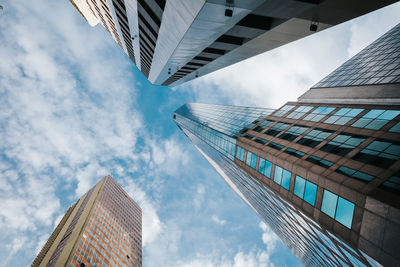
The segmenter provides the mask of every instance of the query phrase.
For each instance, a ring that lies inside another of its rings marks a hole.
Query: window
[[[335,170],[337,172],[345,175],[352,178],[366,182],[372,181],[371,180],[375,177],[368,174],[364,173],[360,171],[355,170],[351,168],[343,166],[342,166]]]
[[[382,110],[372,109],[361,118],[351,125],[351,126],[361,128],[365,128],[369,129],[378,130],[388,122],[393,119],[398,115],[400,114],[400,111],[396,110]]]
[[[255,169],[256,169],[257,155],[254,154],[250,152],[247,152],[246,164]]]
[[[349,121],[355,117],[365,109],[342,108],[339,110],[323,122],[326,123],[340,125],[344,125]]]
[[[385,181],[381,187],[382,187],[385,189],[395,193],[398,194],[400,193],[400,171],[397,171],[397,172],[386,181]]]
[[[382,168],[386,168],[390,166],[398,160],[400,159],[400,144],[393,143],[388,141],[377,139],[370,144],[364,149],[354,156],[353,159],[362,162],[374,165]]]
[[[287,190],[289,190],[291,177],[291,172],[288,171],[276,165],[275,168],[274,178],[274,182],[278,183],[280,185]]]
[[[256,137],[256,139],[254,141],[263,145],[267,143],[267,140],[266,140],[262,138]]]
[[[323,118],[328,114],[332,112],[335,108],[333,107],[319,107],[314,110],[308,115],[302,120],[304,120],[317,122],[321,120]]]
[[[250,140],[255,136],[248,134],[247,134],[243,137]]]
[[[288,154],[292,155],[296,157],[301,158],[306,154],[302,152],[291,148],[287,148],[284,152]]]
[[[288,115],[287,114],[287,118],[295,119],[299,119],[300,118],[312,109],[315,108],[312,106],[299,106],[299,107]]]
[[[260,132],[270,126],[274,121],[266,120],[262,122],[257,126],[253,129],[253,130],[257,132]]]
[[[331,161],[325,160],[315,156],[310,155],[312,156],[310,156],[305,160],[315,164],[325,168],[328,168],[332,166],[334,164]]]
[[[273,116],[280,117],[295,107],[294,105],[286,105],[284,106],[277,111],[276,111],[274,115],[273,113]]]
[[[352,150],[365,140],[365,137],[351,134],[344,133],[338,135],[325,145],[321,148],[321,150],[327,152],[339,155],[339,156],[343,156],[350,152]]]
[[[313,148],[319,144],[333,133],[332,131],[329,131],[316,128],[311,131],[302,138],[296,142],[302,145],[308,146]]]
[[[238,146],[237,145],[237,149],[236,158],[242,161],[244,160],[244,149]]]
[[[316,194],[317,192],[317,185],[309,181],[308,181],[301,177],[296,175],[295,183],[294,188],[294,194],[308,203],[313,206],[315,205]]]
[[[398,122],[398,123],[393,126],[393,127],[389,129],[389,132],[393,132],[400,133],[400,122]]]
[[[277,150],[282,150],[280,149],[284,148],[284,146],[276,143],[274,142],[270,142],[267,146],[271,147]]]
[[[348,228],[351,228],[355,204],[327,190],[324,190],[321,208],[321,211],[342,224]]]
[[[309,127],[297,125],[294,125],[285,132],[278,137],[285,140],[291,141],[295,139],[309,129]]]
[[[271,162],[260,157],[259,160],[259,164],[258,171],[264,175],[268,178],[271,178],[271,174],[272,164]]]
[[[268,135],[275,136],[279,134],[279,133],[283,131],[288,127],[289,127],[289,124],[279,122],[274,125],[268,130],[265,132],[263,133]]]

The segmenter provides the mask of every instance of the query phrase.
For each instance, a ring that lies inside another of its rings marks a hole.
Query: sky
[[[310,87],[400,21],[400,3],[390,6],[273,50],[173,88],[151,85],[101,26],[90,27],[68,1],[37,0],[33,1],[14,0],[8,1],[0,0],[0,49],[0,260],[0,266],[29,266],[69,206],[107,174],[111,175],[143,209],[143,266],[302,266],[279,239],[231,189],[201,155],[172,121],[172,112],[186,102],[196,102],[276,108],[288,101],[295,100]]]

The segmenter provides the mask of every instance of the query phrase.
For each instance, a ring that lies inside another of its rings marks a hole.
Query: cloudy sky
[[[175,88],[152,86],[122,52],[106,31],[100,25],[92,28],[84,21],[68,1],[46,1],[0,0],[0,48],[0,266],[29,266],[68,207],[105,175],[111,174],[143,208],[143,266],[295,266],[300,264],[269,229],[254,213],[226,184],[174,124],[171,117],[174,110],[184,103],[191,101],[277,108],[289,100],[294,100],[311,86],[400,21],[400,3],[385,8],[229,67]]]

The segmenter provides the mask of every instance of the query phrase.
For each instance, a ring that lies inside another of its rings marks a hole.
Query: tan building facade
[[[142,212],[140,207],[126,193],[115,181],[111,176],[106,176],[75,203],[68,210],[32,264],[34,266],[142,266]]]

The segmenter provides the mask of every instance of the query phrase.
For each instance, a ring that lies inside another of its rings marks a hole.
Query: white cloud
[[[218,216],[214,215],[210,218],[214,221],[214,222],[220,225],[224,225],[226,224],[226,220],[220,219]]]

